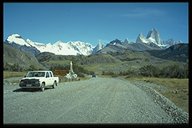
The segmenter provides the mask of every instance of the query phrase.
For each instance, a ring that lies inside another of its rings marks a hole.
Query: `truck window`
[[[49,76],[52,77],[53,77],[51,72],[49,72]]]
[[[28,72],[27,77],[44,77],[45,76],[45,72]]]
[[[47,71],[46,73],[46,77],[49,77],[49,73]]]
[[[39,77],[44,77],[45,76],[45,72],[39,72]]]

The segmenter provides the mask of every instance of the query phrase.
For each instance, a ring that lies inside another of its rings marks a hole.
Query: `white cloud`
[[[126,13],[121,15],[122,17],[135,18],[146,18],[144,17],[148,18],[156,16],[155,17],[159,16],[157,17],[165,16],[166,12],[165,14],[165,11],[159,9],[151,8],[153,9],[147,8],[136,8],[132,10],[130,10],[130,11]]]

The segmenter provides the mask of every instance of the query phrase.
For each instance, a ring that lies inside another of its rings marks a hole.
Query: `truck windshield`
[[[45,72],[29,72],[26,77],[44,77],[45,76]]]

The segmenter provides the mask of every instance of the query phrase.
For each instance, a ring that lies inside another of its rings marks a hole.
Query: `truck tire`
[[[57,82],[55,80],[55,84],[57,87]]]
[[[58,86],[58,84],[55,80],[55,85]]]
[[[41,89],[42,93],[45,89],[45,83],[42,83]]]
[[[52,86],[53,90],[55,87],[56,85],[57,87],[57,83],[55,81]]]

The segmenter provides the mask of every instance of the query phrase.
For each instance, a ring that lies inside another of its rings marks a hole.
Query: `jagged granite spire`
[[[125,39],[123,43],[126,44],[128,44],[129,43],[128,39]]]
[[[104,48],[104,46],[99,40],[99,42],[95,48],[94,48],[92,53],[94,54],[98,51]]]
[[[148,43],[147,39],[145,37],[142,33],[140,33],[137,38],[136,41],[136,43]]]
[[[150,39],[150,38],[155,40],[157,42],[152,42],[155,43],[158,45],[161,45],[161,41],[159,32],[154,28],[150,31],[149,31],[146,38],[149,39]]]

